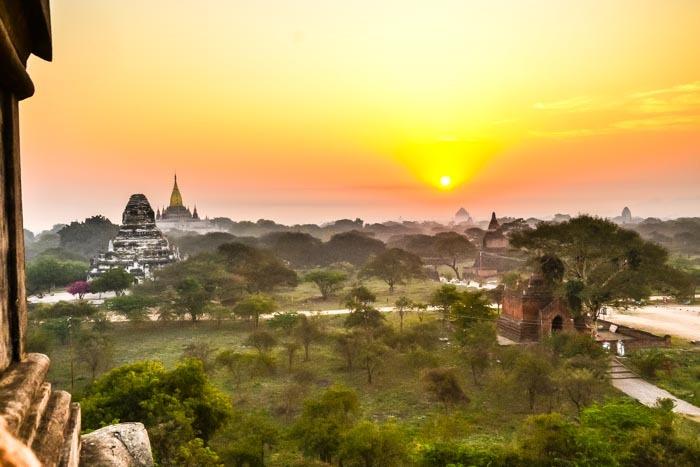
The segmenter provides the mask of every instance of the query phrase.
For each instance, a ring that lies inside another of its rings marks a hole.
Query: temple
[[[525,289],[506,290],[504,294],[502,310],[497,322],[498,334],[515,342],[530,342],[539,341],[549,336],[554,332],[566,330],[571,331],[576,329],[572,314],[564,301],[553,296],[552,291],[546,285],[541,276],[536,274],[531,277]]]
[[[192,211],[184,205],[183,200],[178,184],[177,175],[175,175],[173,188],[171,193],[169,205],[161,210],[158,209],[155,216],[155,220],[158,227],[164,231],[189,231],[199,233],[205,233],[221,231],[218,227],[207,218],[200,220],[196,205]]]
[[[457,224],[465,223],[472,224],[473,220],[468,211],[463,207],[461,207],[457,212],[454,217],[454,222]]]
[[[92,260],[88,279],[94,279],[110,269],[120,267],[133,275],[139,282],[151,278],[154,270],[179,260],[179,252],[172,249],[168,241],[156,226],[154,212],[147,199],[143,194],[135,194],[130,197],[123,213],[121,226],[117,235],[109,244],[108,251],[100,254]]]

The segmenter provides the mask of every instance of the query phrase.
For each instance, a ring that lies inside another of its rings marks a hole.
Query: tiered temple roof
[[[151,277],[153,270],[178,260],[180,254],[171,248],[168,241],[156,226],[154,212],[144,194],[135,194],[130,197],[123,214],[122,224],[116,237],[111,241],[107,252],[102,253],[93,259],[89,274],[91,279],[97,277],[109,269],[120,267],[131,273],[139,280]]]

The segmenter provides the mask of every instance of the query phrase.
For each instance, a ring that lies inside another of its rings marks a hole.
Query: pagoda
[[[174,174],[174,182],[168,206],[157,210],[155,218],[158,227],[165,232],[172,231],[190,232],[202,234],[212,232],[223,231],[207,218],[201,220],[196,205],[192,211],[185,205],[178,184],[177,174]]]
[[[89,273],[89,279],[94,279],[110,269],[119,267],[132,274],[139,281],[151,278],[154,270],[179,260],[179,252],[172,249],[168,241],[156,226],[154,212],[144,194],[135,194],[130,197],[123,213],[121,226],[117,235],[109,244],[108,251],[100,254],[91,261],[91,267]]]

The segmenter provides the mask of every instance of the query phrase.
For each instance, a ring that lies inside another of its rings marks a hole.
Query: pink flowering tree
[[[73,295],[77,295],[79,299],[83,299],[84,295],[90,291],[90,284],[86,281],[75,281],[67,286],[66,291]]]

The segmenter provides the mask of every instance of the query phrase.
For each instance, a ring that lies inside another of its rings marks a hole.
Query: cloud
[[[547,102],[538,102],[533,105],[533,108],[537,110],[554,111],[582,111],[591,110],[591,106],[593,102],[591,98],[584,96],[580,96],[567,99]]]
[[[700,112],[700,81],[680,85],[637,93],[630,95],[631,103],[640,111],[646,113],[667,113]]]
[[[700,117],[696,116],[685,116],[665,115],[665,116],[637,119],[626,120],[615,122],[612,126],[616,128],[628,130],[647,129],[659,129],[675,127],[690,127],[700,122]]]

